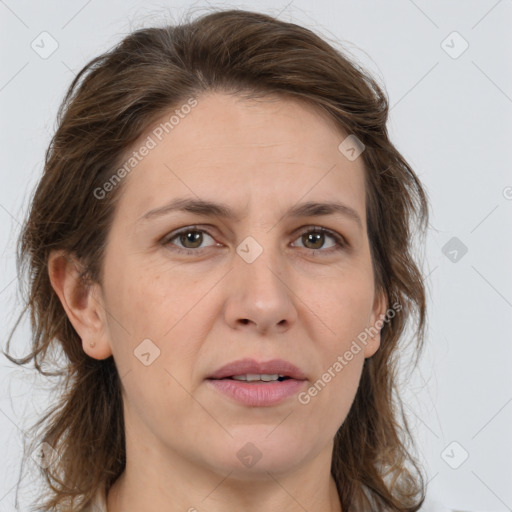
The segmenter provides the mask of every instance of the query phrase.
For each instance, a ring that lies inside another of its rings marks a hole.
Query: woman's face
[[[110,230],[104,263],[104,279],[99,295],[105,330],[96,350],[83,346],[93,358],[105,347],[112,353],[122,380],[128,456],[143,461],[180,460],[226,475],[229,470],[240,478],[253,478],[268,471],[281,475],[331,453],[333,436],[345,419],[355,396],[365,358],[374,354],[379,345],[379,335],[363,344],[357,337],[376,322],[387,306],[375,293],[366,222],[363,159],[349,159],[337,148],[345,137],[324,115],[304,104],[283,98],[256,102],[218,93],[197,97],[197,105],[184,111],[172,129],[149,131],[132,149],[138,152],[137,163],[123,181],[123,189]],[[261,381],[261,375],[281,374],[292,378],[270,382]],[[333,203],[345,205],[338,208],[303,207],[308,203]],[[254,383],[228,378],[240,374],[257,375]],[[224,366],[233,363],[225,379],[211,379]],[[343,356],[352,348],[351,361]],[[250,360],[247,366],[237,364],[240,360]],[[160,120],[169,121],[173,111]]]

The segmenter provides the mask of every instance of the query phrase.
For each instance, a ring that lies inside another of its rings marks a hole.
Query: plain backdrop
[[[511,163],[512,131],[511,0],[452,1],[402,0],[379,1],[307,0],[188,3],[170,1],[115,0],[31,1],[0,0],[1,65],[0,70],[0,173],[0,294],[2,346],[21,308],[14,254],[16,238],[32,192],[42,170],[44,152],[55,129],[57,108],[69,83],[86,62],[105,51],[134,29],[179,19],[188,8],[236,7],[278,15],[283,20],[305,25],[339,46],[370,71],[386,89],[391,105],[389,129],[392,140],[415,170],[427,189],[432,210],[424,258],[425,279],[429,295],[428,327],[425,353],[418,368],[410,374],[404,361],[402,387],[408,416],[429,483],[428,496],[454,509],[493,512],[512,510],[512,341],[510,333],[512,306],[512,182]],[[19,474],[24,425],[38,417],[53,400],[27,372],[18,370],[2,357],[0,363],[0,512],[14,511],[15,487]],[[15,355],[25,354],[29,339],[29,327],[26,318],[12,339]],[[31,475],[24,478],[20,499],[25,502],[37,491]]]

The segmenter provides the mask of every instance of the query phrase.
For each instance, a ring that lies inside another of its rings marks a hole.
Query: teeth
[[[285,377],[277,374],[247,374],[243,375],[232,376],[232,379],[240,381],[248,381],[246,382],[261,381],[268,382],[272,381],[276,381],[280,378]]]

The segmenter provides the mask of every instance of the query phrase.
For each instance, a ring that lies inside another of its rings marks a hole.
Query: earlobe
[[[97,359],[104,359],[113,354],[108,340],[105,310],[101,298],[98,284],[87,284],[81,274],[81,266],[78,260],[64,251],[51,251],[48,261],[48,271],[51,284],[61,303],[69,320],[82,341],[83,350],[91,357]]]
[[[368,336],[364,351],[365,358],[373,356],[377,351],[380,346],[381,338],[381,330],[384,324],[387,308],[387,303],[385,291],[379,291],[375,296],[373,307],[370,316],[368,329],[367,327]]]

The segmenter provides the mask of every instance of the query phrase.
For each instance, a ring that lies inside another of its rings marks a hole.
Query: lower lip
[[[302,380],[289,379],[282,381],[265,382],[251,383],[229,379],[208,379],[209,383],[220,392],[245,405],[253,407],[260,407],[276,405],[299,392],[304,385],[306,381]]]

